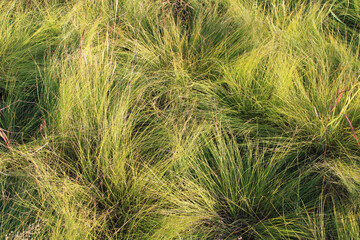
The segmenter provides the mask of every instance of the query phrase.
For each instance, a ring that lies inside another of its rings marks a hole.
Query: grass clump
[[[358,74],[360,65],[358,43],[358,4],[354,1],[274,1],[188,0],[103,1],[13,0],[0,3],[0,94],[0,220],[0,235],[6,239],[314,239],[359,239],[359,141],[360,131]]]

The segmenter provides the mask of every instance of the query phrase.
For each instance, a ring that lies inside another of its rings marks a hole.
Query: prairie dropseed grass
[[[77,0],[12,0],[0,2],[0,234],[3,239],[328,239],[359,239],[360,199],[359,137],[360,133],[359,96],[359,4],[356,0],[314,1],[182,0]]]

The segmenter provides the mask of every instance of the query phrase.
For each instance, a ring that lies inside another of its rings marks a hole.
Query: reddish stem
[[[339,93],[339,97],[338,97],[336,102],[334,106],[331,111],[332,113],[334,111],[340,100],[344,92],[345,88],[345,87],[340,91],[341,92],[336,94],[338,95]]]
[[[360,144],[356,135],[355,130],[350,120],[346,114],[345,115],[345,116],[350,125],[351,128],[356,141],[359,146],[360,146]]]

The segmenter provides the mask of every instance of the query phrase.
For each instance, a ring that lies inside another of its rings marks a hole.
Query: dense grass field
[[[354,0],[20,0],[1,0],[0,5],[0,239],[212,239],[216,240],[281,239],[360,239],[360,0]]]

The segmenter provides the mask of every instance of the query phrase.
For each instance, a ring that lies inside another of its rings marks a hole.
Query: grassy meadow
[[[29,239],[210,239],[218,240],[291,239],[360,240],[360,0],[355,0],[106,0],[1,0],[0,5],[0,239],[12,240]]]

